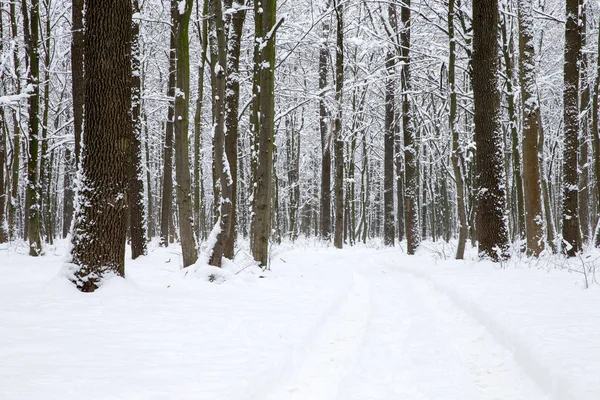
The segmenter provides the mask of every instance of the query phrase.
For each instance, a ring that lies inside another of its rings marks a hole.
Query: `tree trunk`
[[[325,90],[328,84],[327,79],[328,71],[327,64],[329,56],[327,45],[327,38],[329,34],[329,24],[326,19],[323,23],[322,42],[319,48],[319,126],[321,138],[322,159],[321,160],[321,184],[320,207],[320,234],[322,240],[327,241],[331,240],[331,141],[327,122],[328,114],[325,101]],[[327,7],[329,7],[329,1]]]
[[[542,205],[540,187],[540,178],[538,156],[538,124],[541,120],[537,94],[535,60],[533,7],[530,1],[524,0],[519,0],[518,7],[519,31],[519,65],[523,121],[523,159],[526,231],[527,243],[527,253],[531,256],[539,256],[544,246]]]
[[[39,165],[39,99],[40,95],[39,80],[39,12],[39,0],[33,0],[31,6],[29,21],[30,21],[29,34],[25,35],[30,63],[29,64],[28,84],[33,88],[31,95],[28,100],[29,106],[29,125],[27,171],[26,207],[27,213],[27,235],[30,249],[29,254],[33,256],[41,255],[43,251],[41,237],[41,204],[38,169]],[[25,7],[22,12],[26,15],[27,11]]]
[[[407,239],[407,254],[414,254],[420,243],[419,213],[418,209],[419,191],[419,187],[417,157],[418,143],[415,142],[414,129],[412,122],[411,100],[409,93],[411,89],[410,76],[410,30],[411,20],[410,0],[408,0],[403,3],[401,10],[402,31],[400,37],[402,70],[401,75],[402,101],[402,119],[404,146],[405,174],[405,188],[404,209],[405,231]]]
[[[578,149],[579,125],[579,47],[581,43],[579,25],[579,0],[566,0],[566,14],[564,60],[564,95],[563,99],[564,115],[563,186],[562,223],[563,249],[569,257],[574,257],[581,249],[578,209],[578,161],[577,157]]]
[[[82,175],[78,193],[79,203],[74,225],[71,272],[69,276],[81,291],[90,292],[99,287],[103,278],[113,274],[124,276],[125,246],[127,226],[127,203],[126,196],[129,173],[131,141],[131,42],[132,8],[130,0],[106,0],[102,2],[89,2],[86,8],[86,33],[97,40],[87,40],[85,44],[86,79],[85,84],[85,103],[86,119],[83,138]]]
[[[468,227],[466,213],[464,179],[461,169],[462,161],[462,154],[459,148],[459,133],[455,126],[457,110],[457,98],[455,82],[456,58],[456,48],[454,23],[455,13],[455,0],[449,0],[448,17],[449,49],[448,86],[450,93],[449,124],[449,130],[452,135],[452,152],[451,159],[456,186],[457,209],[459,229],[456,259],[460,260],[464,258],[465,245],[467,237]]]
[[[11,181],[8,222],[9,226],[9,236],[11,240],[16,239],[19,234],[19,220],[18,215],[19,193],[20,152],[21,142],[20,144],[21,130],[19,119],[18,111],[14,108],[12,117],[13,121],[13,136],[11,166]],[[17,20],[16,2],[9,2],[12,40],[15,42],[13,53],[13,64],[15,76],[16,93],[21,93],[21,84],[19,51],[17,45],[20,34],[18,29]]]
[[[253,210],[254,218],[252,225],[252,253],[254,258],[265,269],[268,265],[268,247],[271,228],[271,210],[273,166],[274,126],[274,86],[276,15],[276,0],[265,0],[261,3],[255,1],[255,19],[257,36],[255,45],[258,49],[258,57],[254,66],[258,76],[257,82],[260,89],[260,95],[254,100],[258,102],[258,136],[256,140],[257,166],[256,166],[254,206]]]
[[[172,224],[173,205],[173,179],[172,175],[173,165],[173,145],[174,123],[174,106],[173,101],[175,93],[176,77],[176,48],[175,38],[177,26],[177,3],[173,2],[171,6],[171,32],[170,37],[169,70],[167,96],[169,100],[165,133],[163,175],[163,181],[161,201],[161,245],[168,247],[170,240],[170,228]]]
[[[231,20],[229,26],[228,37],[226,37],[227,47],[227,66],[225,108],[225,122],[226,126],[225,145],[225,152],[228,163],[232,181],[231,185],[230,230],[227,236],[224,255],[226,258],[233,259],[235,242],[237,237],[237,200],[238,142],[238,124],[239,92],[240,86],[239,71],[240,53],[243,27],[245,19],[245,12],[239,8],[245,8],[245,2],[242,0],[234,6],[236,10],[231,16]],[[224,6],[228,9],[232,9],[232,0],[227,0]]]
[[[599,120],[598,115],[600,106],[599,105],[600,75],[600,31],[599,29],[598,38],[598,47],[596,73],[592,103],[592,126],[591,130],[593,153],[593,161],[595,190],[597,209],[600,213],[600,138],[598,128]],[[595,247],[600,247],[600,218],[596,217],[596,227],[594,235],[594,243]]]
[[[343,14],[343,4],[338,0],[334,0],[334,5],[336,14],[337,28],[336,34],[337,38],[335,79],[336,87],[335,98],[337,105],[337,114],[334,123],[334,135],[333,139],[334,143],[335,181],[335,186],[334,193],[335,197],[334,210],[334,247],[341,249],[343,246],[343,222],[344,218],[343,214],[344,194],[344,142],[342,136],[342,108],[343,104],[342,101],[344,73],[344,64],[343,31],[344,27]]]
[[[190,174],[188,130],[189,124],[189,86],[190,82],[189,61],[189,23],[194,0],[185,0],[185,6],[182,12],[180,3],[175,0],[172,7],[178,7],[180,12],[176,14],[177,23],[176,52],[176,82],[174,116],[176,184],[177,201],[179,224],[179,238],[181,243],[184,268],[195,263],[198,257],[193,229],[193,210],[191,194],[191,179]]]
[[[394,247],[395,235],[394,189],[394,133],[396,129],[395,112],[395,89],[394,80],[396,59],[395,55],[392,51],[388,50],[386,57],[386,66],[387,76],[385,84],[385,112],[384,145],[384,245]],[[390,20],[393,20],[394,14],[394,5],[390,3],[389,10]]]
[[[508,237],[504,214],[505,202],[503,169],[502,136],[500,121],[500,93],[498,87],[498,0],[481,0],[473,3],[473,85],[475,112],[474,116],[476,152],[476,182],[477,234],[480,256],[497,261],[507,257]]]
[[[227,50],[221,0],[210,0],[209,11],[212,17],[210,21],[211,31],[211,57],[214,63],[211,73],[211,78],[213,85],[214,154],[216,172],[220,182],[219,217],[211,235],[209,264],[220,268],[230,238],[232,221],[232,211],[233,177],[226,151],[226,142],[225,111],[227,76]]]
[[[132,85],[131,89],[132,95],[132,139],[128,196],[132,259],[136,259],[140,256],[147,254],[146,231],[146,224],[144,198],[143,171],[141,147],[142,141],[142,125],[141,110],[142,106],[141,97],[141,62],[140,33],[140,23],[137,19],[132,22]],[[139,15],[140,11],[139,0],[132,0],[133,12]]]

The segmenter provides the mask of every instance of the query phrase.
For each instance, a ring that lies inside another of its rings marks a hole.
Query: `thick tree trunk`
[[[79,204],[74,226],[71,273],[70,277],[80,290],[86,292],[94,291],[101,283],[102,279],[112,274],[124,276],[125,248],[127,225],[127,203],[126,196],[129,173],[131,142],[131,39],[132,8],[130,0],[89,1],[86,10],[86,31],[89,39],[85,44],[86,79],[85,84],[85,101],[86,119],[83,138],[82,169],[82,179],[79,186]]]
[[[144,191],[143,179],[142,150],[142,125],[141,110],[142,106],[141,97],[141,65],[140,28],[139,20],[132,21],[132,91],[132,141],[130,167],[130,175],[128,193],[128,198],[132,259],[147,254],[145,208],[143,191]],[[133,12],[136,13],[140,12],[139,0],[132,0]]]
[[[41,255],[43,251],[41,237],[41,204],[39,180],[39,102],[40,98],[39,77],[39,51],[38,47],[39,43],[39,0],[33,0],[31,6],[29,21],[30,21],[29,34],[25,34],[27,44],[29,59],[29,66],[28,83],[33,89],[28,101],[29,124],[27,171],[26,207],[27,213],[27,236],[30,248],[29,255],[34,256]],[[28,11],[24,8],[22,13],[26,14]]]
[[[178,7],[180,12],[176,14],[177,23],[176,50],[176,82],[174,116],[175,154],[177,204],[179,223],[179,238],[181,243],[184,268],[195,263],[198,257],[193,228],[193,210],[191,194],[191,184],[189,154],[189,141],[188,137],[189,119],[190,72],[189,61],[189,23],[194,0],[185,0],[185,6],[182,13],[180,2],[174,1],[173,7]]]
[[[269,239],[271,231],[271,211],[273,168],[274,125],[274,72],[275,66],[276,0],[265,0],[261,3],[255,2],[255,22],[257,26],[257,43],[259,55],[254,67],[258,72],[257,82],[260,89],[260,95],[254,100],[258,102],[258,136],[256,140],[257,164],[256,168],[254,206],[253,210],[254,218],[252,225],[252,253],[255,260],[263,267],[268,267],[269,252]]]
[[[529,0],[519,0],[518,8],[519,30],[519,65],[523,121],[523,159],[526,231],[527,243],[527,254],[538,257],[544,247],[543,222],[540,179],[538,156],[538,136],[539,128],[538,124],[541,120],[537,94],[535,60],[533,6]]]
[[[502,137],[500,122],[500,94],[498,86],[498,0],[480,0],[473,4],[473,82],[475,113],[474,115],[476,152],[476,182],[477,234],[480,256],[496,260],[507,257],[508,235],[504,214],[506,208],[505,201],[503,168]]]
[[[579,0],[566,0],[566,14],[564,60],[564,95],[563,100],[564,110],[563,187],[562,222],[563,250],[570,257],[575,256],[581,249],[578,209],[578,161],[577,157],[578,151],[579,125],[579,53],[580,49],[579,10]]]
[[[407,0],[402,4],[401,13],[402,28],[400,37],[402,70],[401,75],[402,101],[402,119],[404,146],[405,174],[405,186],[404,209],[405,231],[407,239],[407,254],[414,254],[420,243],[420,226],[418,205],[419,201],[419,183],[417,159],[418,144],[415,140],[414,128],[412,120],[411,101],[409,92],[411,88],[410,77],[410,33],[411,19],[410,0]]]

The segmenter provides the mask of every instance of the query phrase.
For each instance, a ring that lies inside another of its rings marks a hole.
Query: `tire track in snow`
[[[339,389],[339,385],[352,368],[356,361],[356,357],[363,339],[364,332],[369,316],[369,285],[360,274],[354,273],[352,288],[346,300],[337,313],[333,314],[322,327],[308,349],[305,349],[305,357],[293,367],[293,373],[263,399],[270,400],[330,400],[335,398]]]
[[[355,367],[342,383],[340,392],[335,399],[344,400],[434,399],[439,400],[538,400],[545,398],[531,379],[514,360],[511,353],[499,344],[483,326],[452,304],[447,297],[437,292],[427,283],[410,276],[383,272],[373,265],[362,270],[371,287],[372,305],[369,322],[366,329],[364,344]]]

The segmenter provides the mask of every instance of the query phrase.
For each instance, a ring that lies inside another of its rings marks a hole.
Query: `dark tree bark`
[[[167,247],[169,244],[169,235],[172,224],[173,204],[173,146],[174,124],[174,100],[176,80],[176,69],[175,38],[177,26],[177,2],[172,2],[171,7],[171,23],[170,48],[169,73],[167,95],[169,99],[167,118],[165,129],[164,158],[163,171],[163,182],[161,200],[161,226],[160,224],[161,245]]]
[[[238,181],[237,177],[238,165],[238,124],[239,92],[240,86],[239,71],[240,53],[243,27],[246,13],[243,9],[246,1],[242,0],[236,4],[237,10],[231,15],[231,19],[226,40],[228,44],[227,61],[227,69],[225,103],[225,123],[226,127],[225,144],[225,153],[229,164],[229,168],[232,180],[230,219],[231,219],[230,230],[227,236],[224,255],[226,258],[233,259],[235,243],[237,236],[237,185]],[[225,6],[228,10],[232,8],[232,0],[225,0]]]
[[[598,38],[598,52],[596,70],[596,75],[592,100],[592,125],[591,132],[592,140],[594,177],[596,201],[596,208],[600,213],[600,138],[598,128],[599,120],[598,116],[600,105],[599,107],[600,89],[600,31],[599,29]],[[594,243],[595,247],[600,247],[600,218],[596,217],[596,227],[594,235]]]
[[[327,122],[328,114],[325,99],[325,90],[327,87],[328,63],[329,53],[327,45],[327,38],[329,34],[329,24],[326,19],[323,23],[322,42],[319,48],[319,91],[320,95],[319,102],[319,127],[320,131],[322,156],[321,161],[321,182],[320,205],[320,235],[322,240],[329,241],[331,238],[331,134]]]
[[[63,203],[63,214],[62,237],[66,238],[70,232],[74,209],[74,197],[73,177],[75,174],[76,166],[76,162],[71,149],[67,147],[65,150],[64,166],[63,181],[64,194]]]
[[[476,152],[476,182],[477,234],[480,256],[494,260],[499,260],[507,257],[508,234],[504,216],[505,202],[503,171],[502,136],[500,121],[500,94],[498,86],[498,0],[480,0],[473,3],[473,83],[475,112],[474,116]]]
[[[177,24],[176,51],[176,83],[174,117],[176,184],[179,231],[179,238],[181,243],[184,268],[195,263],[198,257],[193,229],[193,210],[191,194],[191,182],[189,156],[189,141],[188,137],[189,117],[190,72],[189,61],[189,23],[194,0],[185,0],[185,9],[176,13]],[[174,7],[181,7],[178,1],[174,1]]]
[[[41,255],[43,251],[41,237],[41,204],[39,178],[39,100],[40,96],[39,79],[39,7],[39,0],[32,0],[29,18],[30,25],[25,35],[29,60],[28,84],[32,86],[33,90],[28,100],[29,124],[27,171],[26,207],[27,215],[27,236],[30,248],[29,255],[34,256]],[[23,2],[23,15],[27,14],[26,3]],[[29,23],[25,19],[24,24]]]
[[[579,124],[579,55],[581,40],[579,26],[579,0],[566,0],[566,14],[564,60],[564,91],[563,98],[564,114],[563,118],[564,122],[563,187],[562,222],[563,250],[570,257],[574,257],[581,249],[578,209],[578,162],[577,158],[578,152]]]
[[[143,182],[144,174],[142,162],[142,125],[141,110],[142,106],[141,99],[141,67],[140,30],[139,19],[132,22],[132,91],[132,142],[130,166],[130,175],[128,192],[130,231],[131,240],[132,260],[147,253],[146,232],[146,223],[143,192],[144,188]],[[139,0],[133,0],[133,13],[140,13]]]
[[[385,105],[384,138],[384,244],[387,246],[394,246],[395,237],[394,186],[395,153],[394,155],[396,123],[395,90],[396,90],[395,83],[396,55],[392,50],[388,50],[386,57],[386,71],[387,75],[385,85]],[[395,32],[395,25],[396,12],[394,3],[388,4],[388,16],[391,26],[394,31],[389,33],[393,40]]]
[[[8,130],[4,107],[0,107],[0,243],[4,243],[8,241],[8,233],[6,229],[7,215],[6,216],[7,190],[7,182],[5,182],[6,156],[6,143]],[[4,54],[4,41],[3,43],[4,33],[3,18],[0,14],[0,54]],[[4,80],[3,77],[0,81],[0,95],[4,95]],[[4,11],[2,8],[0,11]]]
[[[337,105],[337,113],[334,122],[334,136],[333,134],[334,148],[335,180],[334,193],[335,197],[334,206],[334,247],[341,249],[343,246],[343,229],[344,217],[343,213],[344,195],[344,141],[342,137],[342,117],[344,69],[344,54],[343,41],[344,35],[343,4],[338,0],[334,0],[334,4],[337,24],[336,35],[337,39],[336,54],[335,80],[336,86],[335,98]]]
[[[215,169],[220,184],[219,217],[211,235],[214,241],[210,250],[209,264],[220,268],[231,232],[232,218],[232,199],[233,177],[231,173],[229,161],[226,152],[225,111],[227,76],[227,50],[221,0],[210,0],[209,9],[211,16],[210,24],[211,38],[210,43],[212,60],[214,64],[211,73],[211,79],[213,86],[214,160]]]
[[[127,226],[127,203],[126,196],[129,177],[129,166],[131,143],[131,44],[132,9],[131,0],[89,0],[86,7],[86,28],[85,59],[86,65],[85,100],[86,119],[83,138],[82,177],[79,188],[79,204],[74,226],[71,273],[70,278],[82,292],[90,292],[98,288],[103,278],[111,274],[125,276],[125,246]]]
[[[254,258],[262,266],[266,268],[268,264],[269,239],[271,231],[271,212],[273,169],[274,126],[274,88],[276,13],[276,0],[265,0],[261,3],[255,1],[255,19],[257,38],[258,56],[254,66],[257,76],[254,93],[258,91],[256,83],[260,89],[260,94],[253,100],[258,102],[258,110],[260,114],[258,121],[258,136],[256,140],[257,163],[256,167],[254,205],[253,209],[254,217],[252,225],[252,253]]]
[[[417,160],[418,142],[415,141],[415,134],[412,120],[411,101],[409,93],[411,89],[410,76],[410,33],[411,19],[410,0],[408,0],[403,3],[401,10],[402,31],[400,37],[402,70],[401,75],[402,101],[402,119],[404,146],[405,174],[405,195],[404,208],[405,230],[407,241],[407,253],[413,255],[420,244],[421,238],[418,204],[419,194],[419,181]]]
[[[519,0],[518,6],[519,32],[519,65],[523,120],[523,158],[525,215],[527,246],[527,254],[538,257],[544,247],[543,221],[540,178],[538,156],[538,135],[539,129],[538,124],[541,120],[537,94],[535,63],[535,57],[533,17],[533,7],[530,1],[524,0]]]

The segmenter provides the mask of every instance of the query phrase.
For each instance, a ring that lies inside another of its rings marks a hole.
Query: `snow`
[[[81,294],[63,276],[67,243],[47,247],[46,256],[35,259],[28,257],[26,243],[13,243],[0,248],[0,399],[174,399],[281,400],[285,399],[322,400],[410,399],[471,400],[499,399],[597,400],[600,389],[600,307],[600,287],[594,284],[586,291],[582,275],[556,267],[556,256],[538,260],[514,259],[501,266],[488,262],[445,260],[451,248],[424,242],[417,256],[407,257],[401,247],[377,249],[374,245],[338,250],[305,240],[295,246],[283,245],[273,252],[270,272],[259,269],[241,249],[235,262],[225,262],[222,270],[201,263],[180,270],[180,248],[150,246],[149,255],[127,263],[127,279],[112,277],[94,294]],[[596,259],[582,259],[584,263],[594,264]]]

